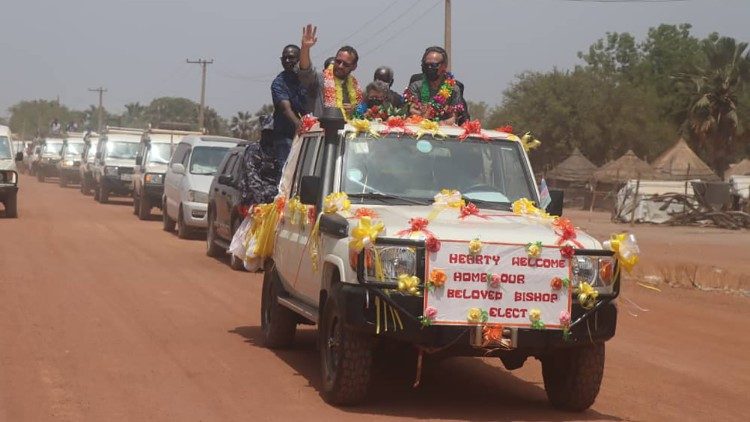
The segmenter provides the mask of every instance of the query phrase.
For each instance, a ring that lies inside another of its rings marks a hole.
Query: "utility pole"
[[[444,47],[446,51],[448,56],[447,65],[447,70],[450,71],[451,67],[451,59],[452,55],[451,48],[451,0],[445,0],[445,11],[444,15],[445,19],[444,38]]]
[[[102,133],[103,125],[103,93],[108,91],[102,87],[98,88],[89,88],[88,91],[95,92],[99,93],[98,116],[98,124],[97,131],[100,135]]]
[[[202,68],[202,81],[201,88],[200,105],[198,118],[199,130],[203,130],[204,126],[204,119],[205,97],[205,91],[206,75],[207,65],[213,63],[213,59],[206,60],[204,59],[200,59],[193,61],[187,59],[186,62],[190,64],[200,64]]]

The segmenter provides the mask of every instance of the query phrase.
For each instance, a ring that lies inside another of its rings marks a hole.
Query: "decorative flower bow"
[[[351,232],[351,238],[349,245],[350,249],[351,249],[358,253],[370,245],[374,244],[380,232],[384,231],[384,224],[380,222],[374,225],[370,217],[361,217],[358,224]]]
[[[413,135],[414,133],[411,129],[406,126],[407,121],[403,117],[399,116],[391,116],[385,121],[386,128],[379,132],[383,135],[389,134],[394,132],[401,133],[409,135]]]
[[[533,137],[529,131],[520,138],[520,141],[525,151],[528,152],[531,150],[536,148],[541,145],[541,141]]]
[[[526,245],[525,249],[528,256],[529,257],[535,258],[540,256],[543,248],[542,242],[541,241],[537,241],[535,242],[531,242]]]
[[[575,252],[574,248],[570,245],[565,245],[560,248],[560,253],[562,258],[566,259],[570,259],[574,256]]]
[[[443,207],[458,208],[462,207],[465,204],[461,194],[458,190],[441,189],[439,193],[434,196],[434,202],[433,206]]]
[[[348,138],[351,139],[355,138],[361,133],[365,133],[370,135],[374,138],[380,137],[380,134],[372,128],[370,121],[365,119],[352,119],[347,123],[354,128],[353,132],[349,134]]]
[[[418,139],[425,134],[429,134],[436,138],[444,138],[445,134],[440,131],[440,127],[438,122],[424,119],[419,124],[419,129],[416,134],[416,138]]]
[[[578,295],[578,299],[581,306],[586,309],[592,309],[598,297],[598,292],[590,284],[586,282],[582,282],[578,287],[577,291]]]
[[[423,314],[419,319],[422,327],[430,326],[437,316],[438,312],[436,308],[432,307],[425,307]]]
[[[469,243],[469,254],[473,255],[477,255],[481,253],[482,247],[482,243],[480,239],[476,238],[473,238]]]
[[[421,122],[425,120],[421,115],[412,115],[406,118],[406,123],[409,124],[419,125]]]
[[[414,217],[409,220],[410,228],[408,229],[402,230],[396,233],[397,236],[409,236],[416,233],[420,232],[424,234],[425,238],[434,237],[433,233],[426,228],[429,224],[429,220],[425,218],[421,217]]]
[[[464,219],[469,216],[475,216],[484,219],[489,219],[489,216],[480,213],[479,208],[473,203],[469,202],[469,203],[465,205],[460,207],[459,216],[460,219]]]
[[[328,195],[324,198],[324,202],[323,209],[324,213],[329,214],[340,212],[346,212],[350,209],[351,203],[348,196],[345,192],[335,192]]]
[[[474,323],[486,322],[489,316],[487,311],[474,307],[476,308],[470,308],[467,313],[467,321]]]
[[[464,123],[460,126],[465,130],[462,134],[458,136],[459,141],[463,141],[471,135],[478,135],[478,137],[486,141],[490,140],[488,136],[482,132],[481,122],[477,119],[471,120]]]
[[[311,114],[305,114],[301,119],[301,124],[298,133],[303,134],[308,132],[318,123],[318,119]]]
[[[415,296],[420,296],[419,287],[420,281],[419,277],[412,275],[402,274],[398,276],[398,289],[401,293],[408,294]]]
[[[436,288],[440,288],[444,286],[447,279],[447,275],[443,269],[436,268],[430,272],[428,280],[428,288],[432,289]]]
[[[553,226],[557,234],[559,237],[556,243],[559,246],[571,241],[574,245],[579,248],[583,248],[582,244],[576,240],[577,235],[577,231],[575,227],[569,219],[561,217],[554,219]]]
[[[529,318],[531,322],[531,328],[534,329],[540,330],[545,328],[545,326],[541,319],[541,310],[537,309],[531,309],[529,312]]]
[[[513,202],[512,207],[513,213],[516,215],[520,215],[548,222],[554,221],[554,217],[551,216],[547,213],[536,207],[532,201],[526,198],[521,198]]]
[[[509,134],[513,134],[513,127],[510,125],[505,125],[494,129],[497,131]]]
[[[441,242],[434,236],[428,236],[425,240],[425,246],[428,251],[432,253],[436,253],[440,250],[441,246]]]
[[[620,233],[611,236],[610,240],[603,242],[603,246],[615,252],[615,255],[619,265],[629,273],[631,272],[634,266],[638,263],[640,251],[634,234],[630,233]]]

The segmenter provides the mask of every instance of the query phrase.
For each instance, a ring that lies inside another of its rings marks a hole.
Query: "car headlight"
[[[601,256],[575,255],[572,259],[572,279],[573,287],[577,287],[580,283],[585,282],[589,284],[601,294],[613,294],[615,261],[614,256]]]
[[[119,170],[117,166],[105,166],[104,171],[105,175],[111,175],[116,176],[119,174]]]
[[[203,203],[207,204],[208,202],[208,194],[206,193],[193,190],[189,190],[188,193],[187,197],[188,201],[193,202]]]
[[[72,166],[74,165],[74,161],[72,160],[66,160],[64,161],[63,162],[63,166]]]
[[[10,184],[14,185],[17,184],[17,174],[15,171],[7,170],[3,170],[5,171],[0,171],[0,184]]]
[[[48,157],[42,157],[41,160],[42,163],[48,163],[50,160],[50,158]]]
[[[154,184],[163,184],[163,180],[164,174],[151,173],[147,173],[144,177],[145,183]]]
[[[364,271],[365,279],[370,282],[384,282],[396,284],[399,276],[404,274],[411,275],[417,275],[417,255],[416,248],[412,247],[383,245],[365,249],[364,254]],[[375,261],[379,258],[382,271],[382,278],[378,277],[378,266]]]

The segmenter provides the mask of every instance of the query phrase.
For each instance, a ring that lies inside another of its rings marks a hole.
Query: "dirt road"
[[[303,329],[293,350],[274,352],[260,347],[259,313],[261,276],[231,271],[226,262],[205,257],[203,240],[184,241],[162,231],[160,221],[141,222],[131,214],[130,200],[102,206],[73,188],[61,189],[52,181],[43,184],[22,175],[18,220],[0,219],[0,421],[94,420],[109,421],[362,420],[396,418],[495,420],[747,420],[749,416],[750,366],[750,301],[745,297],[667,287],[660,293],[625,282],[618,335],[608,345],[605,377],[599,397],[592,409],[582,414],[558,413],[547,404],[538,362],[529,360],[523,369],[510,373],[502,369],[496,359],[449,359],[427,368],[422,387],[412,390],[412,361],[390,362],[379,369],[371,405],[340,410],[326,405],[317,392],[320,385],[314,330]],[[700,260],[700,247],[692,249]],[[630,301],[649,311],[638,310]]]

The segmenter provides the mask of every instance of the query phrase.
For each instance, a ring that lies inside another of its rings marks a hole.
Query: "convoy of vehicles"
[[[49,177],[57,177],[59,174],[57,165],[61,158],[61,152],[63,147],[64,139],[59,137],[46,137],[41,142],[41,148],[38,155],[38,159],[34,163],[34,172],[39,182],[44,182]]]
[[[80,182],[80,173],[79,169],[81,164],[81,156],[85,147],[85,133],[70,132],[66,134],[60,155],[60,159],[57,164],[57,171],[59,175],[59,187],[66,187],[70,183],[76,184]]]
[[[18,217],[17,204],[18,180],[18,171],[16,163],[22,161],[23,155],[21,151],[16,151],[12,138],[10,130],[7,126],[0,125],[0,204],[3,204],[5,217],[10,218],[14,218]]]
[[[142,221],[149,218],[153,207],[161,208],[164,191],[164,180],[168,164],[176,147],[183,137],[187,135],[200,135],[200,132],[194,132],[159,129],[150,129],[143,133],[138,147],[133,175],[133,202],[134,212]]]
[[[174,231],[176,224],[179,238],[188,238],[195,229],[207,229],[207,220],[208,192],[214,175],[228,150],[243,140],[233,138],[203,135],[190,135],[184,137],[175,150],[167,170],[164,183],[164,193],[162,201],[163,229],[167,231]]]
[[[94,195],[94,199],[101,203],[107,203],[110,195],[131,196],[133,184],[133,174],[139,144],[144,131],[142,129],[107,127],[106,131],[100,135],[95,156],[94,164],[92,170]]]

